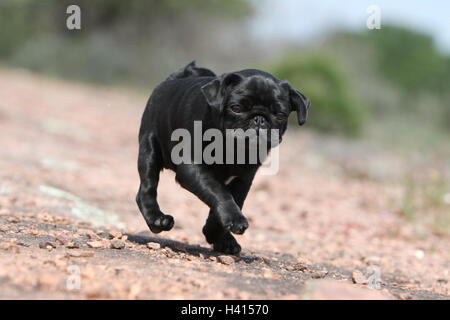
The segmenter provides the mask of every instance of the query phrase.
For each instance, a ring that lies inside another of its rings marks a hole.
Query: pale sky
[[[343,28],[361,30],[366,27],[366,21],[369,15],[365,10],[371,5],[378,5],[381,10],[381,23],[393,23],[407,26],[432,35],[439,49],[450,54],[450,1],[440,0],[429,1],[421,0],[375,0],[369,1],[363,0],[254,0],[258,8],[256,16],[252,19],[250,26],[252,34],[264,42],[273,37],[283,37],[300,43],[335,30],[339,30]]]

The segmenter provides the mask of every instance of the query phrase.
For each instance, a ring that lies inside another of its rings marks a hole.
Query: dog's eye
[[[286,114],[281,112],[280,113],[276,113],[275,115],[278,120],[284,120],[286,118]]]
[[[240,113],[241,111],[241,107],[238,105],[233,105],[231,108],[231,110],[235,113]]]

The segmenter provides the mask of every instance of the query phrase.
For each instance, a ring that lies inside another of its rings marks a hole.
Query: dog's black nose
[[[257,115],[259,116],[256,116],[252,119],[254,124],[258,127],[262,127],[261,128],[265,126],[265,122],[266,122],[265,118],[263,116]]]

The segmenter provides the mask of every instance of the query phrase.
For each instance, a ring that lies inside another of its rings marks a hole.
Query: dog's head
[[[220,113],[221,116],[223,129],[254,129],[258,134],[262,129],[266,129],[270,133],[271,129],[278,129],[280,140],[286,130],[289,116],[291,112],[296,111],[299,125],[303,125],[306,121],[310,102],[302,93],[295,89],[286,81],[281,81],[277,79],[269,74],[261,72],[249,75],[245,71],[225,74],[213,80],[202,87],[202,91],[209,105]]]

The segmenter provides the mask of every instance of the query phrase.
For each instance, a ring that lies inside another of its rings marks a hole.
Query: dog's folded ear
[[[306,121],[308,116],[308,112],[310,105],[310,100],[299,91],[295,89],[291,86],[289,82],[285,81],[281,82],[282,87],[289,92],[290,101],[291,105],[291,112],[296,110],[299,126],[303,125]]]
[[[185,74],[188,74],[193,72],[193,71],[196,67],[196,61],[194,60],[183,68],[185,69],[183,70]]]
[[[222,110],[223,99],[227,91],[238,84],[243,80],[242,76],[236,73],[229,73],[221,76],[209,82],[201,87],[201,90],[206,99],[207,103],[212,107],[220,111]]]

